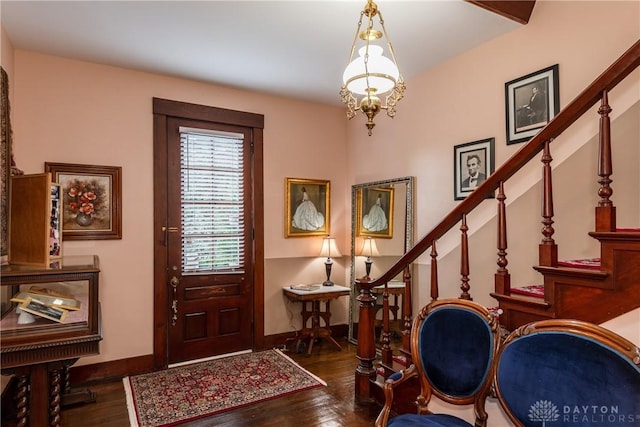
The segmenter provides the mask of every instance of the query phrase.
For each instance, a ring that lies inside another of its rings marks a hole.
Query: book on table
[[[291,289],[296,290],[311,291],[319,289],[321,285],[319,284],[296,284],[290,286]]]

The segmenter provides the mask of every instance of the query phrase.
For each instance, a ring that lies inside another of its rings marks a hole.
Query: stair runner
[[[588,258],[586,259],[578,259],[563,261],[558,261],[558,266],[561,267],[575,268],[595,270],[600,270],[600,258]],[[511,293],[521,295],[539,298],[544,298],[544,284],[532,284],[510,289]]]
[[[600,258],[587,258],[585,259],[577,259],[557,262],[559,267],[578,268],[584,269],[599,270],[600,268]],[[512,289],[510,293],[539,298],[544,298],[544,284],[532,284]],[[407,367],[407,361],[404,355],[393,355],[393,362],[403,367]],[[640,232],[640,228],[617,228],[616,232]],[[498,316],[501,314],[501,310],[497,307],[490,307],[489,310],[493,315]],[[378,366],[377,373],[380,376],[384,376],[384,368]]]
[[[585,269],[596,270],[600,270],[600,258],[588,258],[584,259],[578,259],[563,261],[558,261],[558,266],[563,267]],[[540,284],[531,284],[533,285],[528,285],[511,289],[510,293],[539,298],[544,298],[544,285]],[[640,228],[617,228],[616,232],[640,232]]]

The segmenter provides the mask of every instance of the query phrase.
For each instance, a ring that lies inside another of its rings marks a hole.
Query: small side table
[[[401,306],[399,304],[399,295],[404,299],[405,289],[405,284],[401,281],[390,281],[387,285],[389,296],[393,295],[393,303],[389,302],[389,307],[390,315],[393,314],[393,319],[390,319],[394,331],[401,335],[402,333],[402,323],[404,319],[404,313]],[[379,285],[371,289],[372,293],[377,297],[383,297],[385,285]],[[383,310],[384,306],[381,304],[376,303],[375,310],[376,316],[379,311]],[[379,328],[383,321],[375,319],[376,327]],[[400,309],[400,319],[398,319],[398,312]],[[381,335],[380,339],[382,339]]]
[[[309,345],[307,351],[307,355],[311,354],[315,338],[325,338],[335,345],[340,351],[342,348],[338,342],[331,336],[330,321],[330,301],[337,298],[350,295],[350,288],[338,285],[328,286],[320,285],[318,289],[306,290],[293,289],[289,286],[283,287],[283,293],[289,300],[302,302],[302,328],[298,333],[296,338],[298,341],[309,338]],[[321,311],[321,302],[325,303],[324,311]],[[321,326],[320,319],[324,320],[324,326]],[[309,319],[311,320],[311,326],[307,327]]]
[[[396,281],[390,281],[387,285],[388,293],[394,297],[393,304],[389,304],[389,309],[393,314],[394,320],[398,320],[398,311],[400,308],[398,298],[400,296],[404,296],[405,290],[405,286],[404,282]],[[385,285],[380,285],[372,288],[372,293],[377,296],[382,296],[384,292]],[[383,308],[383,304],[376,304],[376,313]],[[405,318],[404,317],[404,313],[401,312],[401,319]]]

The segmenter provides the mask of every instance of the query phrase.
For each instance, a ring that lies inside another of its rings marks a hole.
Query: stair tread
[[[528,285],[515,288],[511,288],[511,293],[539,298],[544,298],[544,284],[534,284],[532,285]]]
[[[599,270],[601,265],[601,260],[598,256],[594,258],[575,259],[571,260],[558,261],[558,267],[581,268],[588,269]]]

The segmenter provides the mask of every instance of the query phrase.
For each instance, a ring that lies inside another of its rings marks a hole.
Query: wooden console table
[[[60,409],[62,405],[91,401],[95,401],[95,394],[87,390],[71,391],[67,369],[81,357],[99,354],[99,343],[102,338],[98,298],[99,278],[98,256],[65,257],[46,266],[3,265],[0,272],[2,312],[0,323],[0,362],[2,375],[15,375],[17,380],[16,403],[17,426],[60,426]],[[16,292],[28,290],[33,284],[42,287],[61,287],[72,290],[76,299],[81,301],[80,310],[69,312],[63,324],[38,317],[33,323],[19,323],[15,308],[9,300]]]
[[[309,343],[307,351],[307,355],[311,354],[315,338],[325,338],[341,350],[342,348],[338,342],[331,336],[330,321],[330,301],[337,298],[350,295],[350,289],[343,286],[335,285],[333,286],[321,286],[317,289],[309,290],[303,290],[293,289],[289,286],[283,288],[284,295],[290,300],[296,302],[302,302],[302,328],[297,334],[295,340],[300,341],[304,339],[309,339]],[[321,310],[321,302],[325,303],[324,311]],[[311,320],[311,326],[307,328],[308,320]],[[324,326],[321,326],[320,319],[324,320]]]

